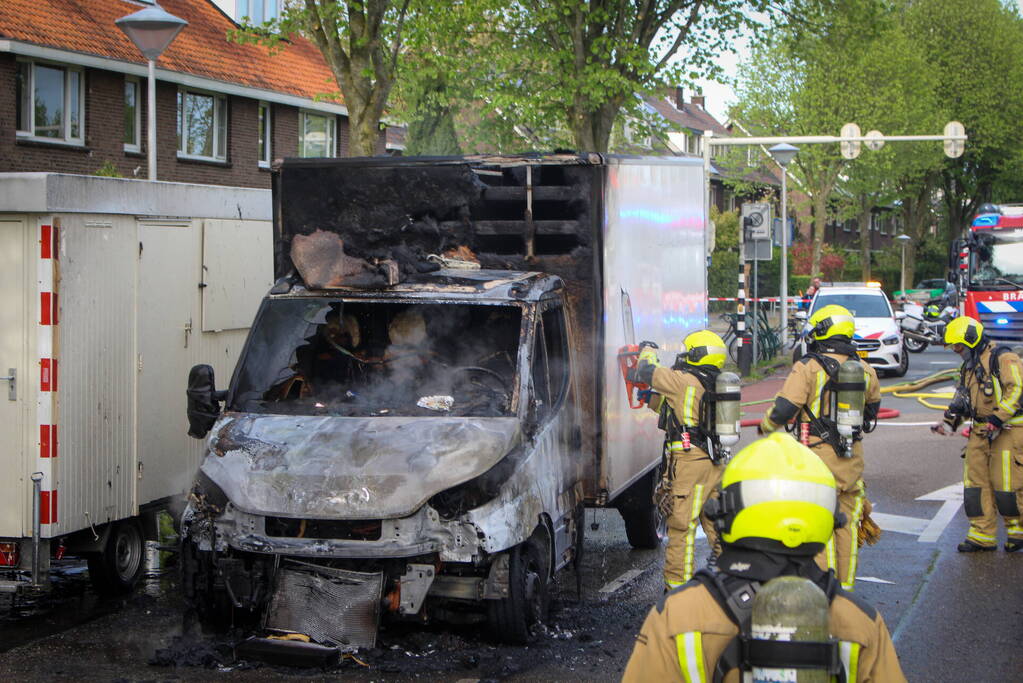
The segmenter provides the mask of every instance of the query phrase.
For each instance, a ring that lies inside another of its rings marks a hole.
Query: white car
[[[799,312],[799,316],[807,319],[823,306],[837,304],[849,310],[855,318],[855,330],[854,343],[860,356],[865,359],[880,372],[897,377],[904,376],[908,370],[909,358],[904,345],[903,336],[895,314],[888,299],[879,286],[864,284],[846,284],[821,287],[812,300],[808,313]],[[796,353],[805,353],[806,335],[810,326],[804,322],[804,340]]]

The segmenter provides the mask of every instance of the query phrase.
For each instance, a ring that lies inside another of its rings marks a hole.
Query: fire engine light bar
[[[999,214],[985,214],[976,217],[972,223],[972,227],[988,227],[997,225],[999,218]]]

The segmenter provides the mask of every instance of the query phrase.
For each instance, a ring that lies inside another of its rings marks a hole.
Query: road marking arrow
[[[883,513],[871,511],[871,519],[880,526],[882,530],[919,536],[923,533],[929,524],[930,520]]]
[[[963,502],[963,484],[953,484],[916,498],[917,501],[941,501],[942,505],[935,517],[931,519],[927,527],[919,537],[917,542],[932,543],[937,541],[941,534],[957,513]]]

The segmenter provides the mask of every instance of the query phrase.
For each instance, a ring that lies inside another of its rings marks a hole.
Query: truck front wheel
[[[505,598],[488,601],[487,617],[491,632],[499,641],[519,645],[527,643],[532,627],[546,619],[549,605],[549,591],[547,561],[540,543],[532,538],[510,550],[509,565],[509,595]]]
[[[636,549],[653,549],[660,548],[666,535],[666,519],[660,512],[653,498],[655,487],[661,476],[661,468],[657,467],[635,483],[622,495],[623,499],[618,508],[625,524],[627,538],[631,546]]]

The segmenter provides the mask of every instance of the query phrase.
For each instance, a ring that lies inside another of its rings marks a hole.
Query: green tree
[[[533,130],[546,130],[551,144],[571,144],[577,150],[607,152],[614,123],[623,112],[640,118],[638,93],[653,93],[666,82],[685,84],[701,76],[717,74],[715,59],[741,28],[752,25],[749,11],[766,9],[767,0],[538,0],[532,3],[505,3],[491,24],[503,33],[506,39],[487,41],[491,48],[483,65],[473,65],[485,72],[483,87],[487,108]]]
[[[380,132],[380,124],[398,73],[399,57],[407,34],[427,30],[430,13],[437,4],[418,0],[296,0],[286,3],[279,18],[257,25],[247,21],[231,36],[238,41],[264,44],[275,50],[286,49],[288,36],[300,33],[316,45],[332,72],[342,95],[349,114],[349,154],[353,156],[370,156],[376,153]]]
[[[1023,22],[1015,8],[999,0],[976,0],[966,3],[955,0],[902,0],[907,34],[913,37],[916,50],[937,74],[933,84],[935,98],[941,103],[949,118],[963,123],[969,137],[963,157],[945,160],[940,178],[943,199],[951,235],[957,235],[984,201],[1019,200],[1019,188],[1023,180],[1023,139],[1020,135],[1019,113],[1023,108],[1023,41]]]

